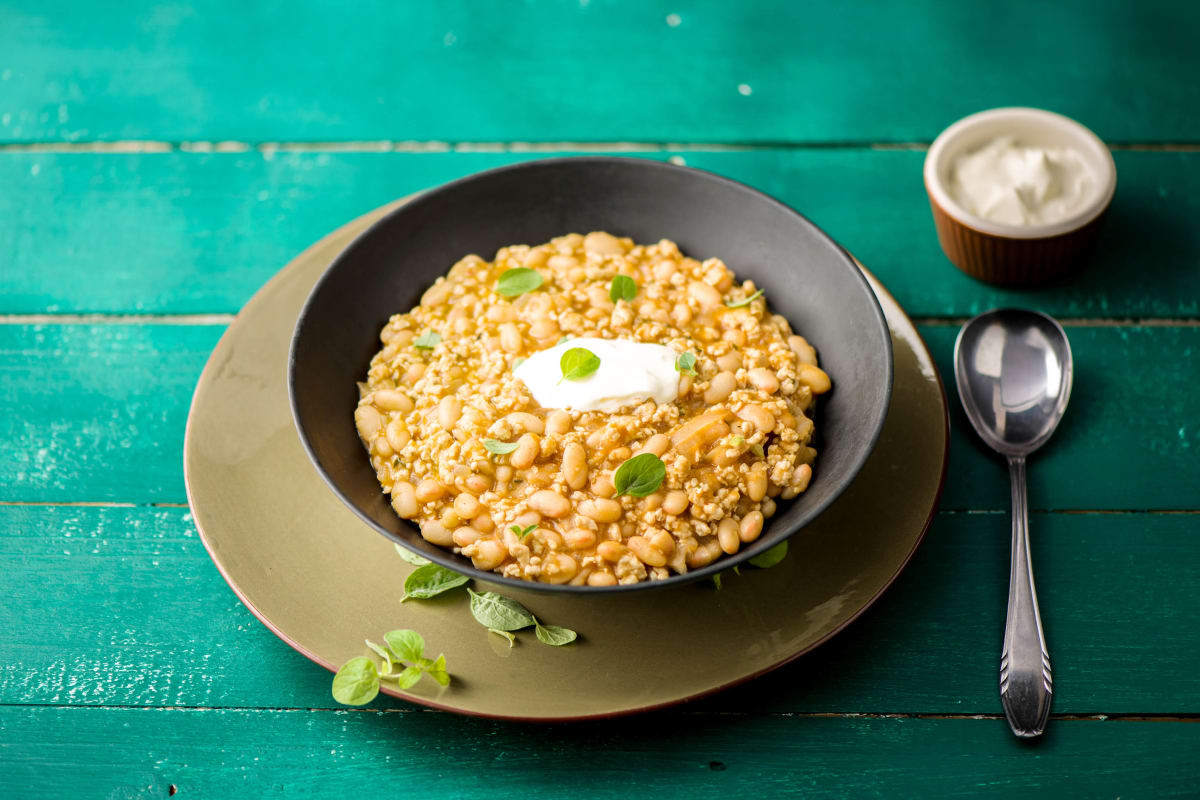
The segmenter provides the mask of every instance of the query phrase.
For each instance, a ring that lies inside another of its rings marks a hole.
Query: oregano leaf
[[[646,497],[659,489],[666,474],[665,464],[657,455],[647,452],[630,458],[620,465],[613,475],[613,481],[618,497],[627,494],[637,497]]]

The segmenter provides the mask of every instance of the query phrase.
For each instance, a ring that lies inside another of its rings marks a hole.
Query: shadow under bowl
[[[891,393],[893,370],[890,332],[874,293],[849,255],[813,223],[777,201],[751,188],[707,172],[645,159],[609,157],[579,157],[533,161],[479,173],[423,193],[376,222],[338,255],[313,289],[298,317],[290,351],[288,384],[292,413],[302,444],[325,482],[352,511],[379,533],[441,565],[486,583],[565,594],[619,593],[667,587],[709,576],[748,560],[795,534],[824,510],[850,485],[869,455],[883,427]],[[810,488],[794,501],[783,501],[755,543],[706,567],[662,580],[606,587],[552,585],[509,578],[474,568],[469,559],[425,542],[416,526],[394,514],[358,437],[353,416],[358,400],[357,382],[365,379],[371,357],[381,348],[378,333],[391,315],[416,307],[424,290],[467,253],[489,257],[501,247],[517,243],[537,244],[570,232],[585,233],[600,229],[644,243],[672,238],[685,254],[698,258],[720,257],[740,280],[751,279],[764,291],[770,311],[783,315],[817,350],[834,389],[820,398],[816,422],[818,455]]]

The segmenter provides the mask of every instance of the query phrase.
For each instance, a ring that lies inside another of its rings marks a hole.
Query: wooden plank
[[[1200,348],[1200,328],[1131,326],[1079,327],[1067,327],[1074,360],[1074,382],[1068,410],[1051,440],[1029,459],[1028,482],[1030,507],[1039,509],[1200,509],[1200,425],[1194,423],[1189,401],[1176,387],[1176,375],[1200,376],[1196,366]],[[1006,462],[986,448],[973,431],[957,399],[953,376],[953,345],[958,326],[924,326],[919,329],[933,353],[951,400],[951,466],[942,503],[944,509],[1008,509],[1010,498]]]
[[[209,562],[185,508],[0,506],[0,595],[6,597],[6,625],[0,627],[0,704],[304,708],[335,708],[329,693],[330,675],[283,644],[243,608]],[[693,708],[711,712],[762,712],[999,714],[996,675],[1007,585],[1008,519],[1005,514],[942,514],[906,573],[866,616],[813,653],[771,675],[702,702]],[[1181,620],[1200,614],[1193,578],[1200,568],[1195,515],[1127,514],[1038,514],[1032,520],[1034,556],[1055,670],[1055,713],[1194,714],[1200,712],[1200,688],[1193,673],[1200,656],[1200,629],[1191,624],[1172,627],[1169,648],[1146,628],[1167,607]],[[405,624],[420,629],[420,605],[403,609]],[[1113,679],[1128,672],[1128,664],[1147,665],[1137,680]],[[382,700],[376,706],[409,709],[404,703]]]
[[[182,446],[191,393],[205,361],[222,332],[222,326],[136,325],[0,325],[0,484],[0,500],[140,501],[186,501],[182,479]]]
[[[393,199],[469,173],[537,155],[513,153],[178,153],[129,155],[0,152],[0,184],[15,188],[0,195],[0,282],[0,313],[231,313],[237,311],[259,286],[309,243],[348,220]],[[835,149],[673,153],[688,164],[744,181],[784,200],[824,227],[880,277],[909,312],[917,317],[966,316],[999,305],[1031,305],[1064,317],[1200,317],[1200,234],[1193,223],[1200,215],[1200,153],[1116,152],[1120,184],[1096,260],[1082,275],[1050,290],[1021,292],[1000,290],[972,281],[951,266],[937,244],[921,179],[923,152]]]
[[[1015,740],[1000,720],[946,719],[870,719],[663,715],[591,725],[535,726],[450,717],[446,714],[255,710],[9,708],[0,709],[0,780],[20,797],[214,797],[367,796],[385,787],[415,787],[408,794],[469,799],[541,796],[704,798],[802,796],[812,798],[960,797],[965,794],[1006,797],[1194,797],[1200,774],[1200,725],[1175,722],[1056,721],[1045,739],[1032,744]]]
[[[138,325],[8,325],[0,326],[0,418],[7,422],[0,454],[0,500],[34,502],[118,501],[127,502],[184,501],[181,450],[184,424],[194,383],[221,330],[220,326]],[[1030,505],[1036,509],[1199,509],[1200,503],[1195,477],[1200,459],[1200,395],[1179,390],[1171,378],[1200,351],[1200,327],[1108,326],[1070,328],[1076,363],[1076,388],[1069,412],[1052,442],[1030,462]],[[955,402],[950,471],[942,508],[1005,510],[1009,504],[1007,477],[1000,460],[977,443]],[[950,376],[954,326],[923,326],[944,376]]]
[[[1048,107],[1080,119],[1116,142],[1196,140],[1200,84],[1180,78],[1200,71],[1192,36],[1200,25],[1198,5],[1182,0],[1136,9],[1118,1],[1045,3],[1018,0],[981,14],[971,5],[929,0],[890,0],[859,7],[708,0],[608,0],[490,5],[467,2],[261,2],[249,7],[220,2],[146,9],[142,3],[111,7],[66,0],[7,3],[0,21],[0,139],[15,142],[133,139],[274,141],[305,140],[857,142],[929,140],[954,119],[983,108],[1019,104]]]

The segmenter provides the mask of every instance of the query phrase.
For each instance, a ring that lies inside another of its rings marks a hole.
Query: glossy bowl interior
[[[669,586],[711,575],[751,558],[796,533],[827,507],[853,480],[878,439],[889,403],[893,371],[890,333],[877,300],[859,269],[845,251],[805,218],[764,194],[710,173],[649,160],[624,158],[565,158],[530,162],[480,173],[426,192],[389,214],[352,242],[334,261],[315,286],[297,320],[290,353],[288,382],[292,412],[301,441],[321,476],[347,506],[378,532],[435,562],[489,583],[560,593],[616,593]],[[785,316],[814,346],[835,387],[819,401],[817,416],[818,455],[810,488],[793,502],[782,502],[755,543],[702,569],[664,580],[612,587],[562,586],[527,582],[476,570],[468,559],[424,542],[416,526],[396,516],[380,488],[353,423],[358,381],[363,380],[371,358],[381,347],[377,333],[392,314],[413,308],[426,288],[463,256],[471,252],[490,258],[502,245],[543,242],[566,233],[605,230],[643,243],[672,238],[686,255],[722,258],[740,279],[750,278],[764,290],[770,309]]]

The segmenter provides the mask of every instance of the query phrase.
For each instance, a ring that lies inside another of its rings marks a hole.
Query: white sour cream
[[[1019,146],[1013,137],[1003,136],[995,139],[979,149],[956,158],[953,164],[950,188],[955,200],[968,211],[984,219],[999,223],[1020,226],[1047,224],[1060,221],[1083,209],[1095,192],[1096,180],[1080,153],[1070,148],[1044,148]]]
[[[674,367],[678,352],[662,345],[585,337],[566,341],[535,354],[515,368],[514,375],[525,383],[540,406],[546,408],[612,412],[637,405],[651,398],[659,404],[672,402],[678,395],[679,374]],[[573,348],[585,348],[601,359],[597,371],[580,380],[563,380],[560,363],[563,353]]]

